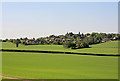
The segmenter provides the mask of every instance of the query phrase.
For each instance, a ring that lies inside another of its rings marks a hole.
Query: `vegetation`
[[[117,79],[118,77],[118,57],[96,56],[91,56],[83,55],[85,56],[79,55],[72,55],[58,54],[54,54],[36,53],[12,52],[2,52],[2,63],[3,61],[2,70],[3,76],[5,76],[23,79],[31,79],[29,78],[38,79]]]
[[[108,41],[118,40],[120,38],[120,34],[116,34],[110,33],[112,34],[100,33],[96,33],[94,32],[90,34],[90,33],[83,34],[83,32],[81,35],[80,31],[78,34],[74,34],[71,32],[64,35],[60,35],[56,36],[55,35],[51,35],[48,37],[43,37],[35,39],[36,38],[30,39],[26,38],[28,37],[24,38],[17,39],[13,39],[7,40],[9,39],[3,40],[1,41],[6,42],[8,41],[16,44],[16,46],[17,48],[19,43],[26,45],[63,45],[65,47],[74,49],[83,48],[88,48],[89,46],[89,45],[101,43]]]
[[[63,48],[63,46],[61,45],[27,45],[19,44],[19,47],[17,48],[16,49],[16,45],[10,42],[2,42],[2,49],[12,49],[16,50],[14,49],[19,50],[29,50],[44,51],[54,51],[67,52],[71,52],[82,53],[86,53],[101,54],[118,54],[118,43],[120,43],[120,42],[116,41],[108,41],[108,42],[97,44],[89,45],[89,48],[79,49],[71,49]]]
[[[3,76],[16,78],[23,79],[72,79],[117,79],[118,77],[118,57],[106,56],[100,56],[80,55],[74,55],[64,54],[40,53],[17,52],[4,52],[3,50],[2,55],[2,70]],[[79,34],[75,34],[71,33],[67,33],[66,35],[62,35],[56,36],[52,35],[48,37],[41,38],[35,39],[36,38],[30,39],[26,38],[14,39],[10,39],[2,40],[2,49],[17,50],[27,50],[46,51],[52,51],[67,52],[84,53],[103,54],[118,54],[118,45],[119,41],[118,41],[120,37],[119,34],[111,34],[99,33],[95,33]],[[84,49],[79,49],[79,48],[83,48]]]
[[[89,48],[89,47],[88,43],[75,43],[67,42],[69,43],[65,43],[63,46],[67,48],[75,49],[82,48]]]

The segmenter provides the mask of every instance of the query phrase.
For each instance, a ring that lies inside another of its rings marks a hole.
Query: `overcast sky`
[[[118,32],[118,3],[116,2],[4,2],[2,7],[2,11],[3,23],[2,38],[17,38],[24,37],[33,38],[33,37],[37,38],[43,36],[48,36],[53,34],[55,35],[59,35],[64,34],[68,32],[78,33],[79,32],[84,32],[82,33],[91,32],[104,32],[108,33],[113,32]]]

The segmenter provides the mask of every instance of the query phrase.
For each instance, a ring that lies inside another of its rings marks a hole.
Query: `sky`
[[[118,3],[116,2],[3,2],[2,5],[2,35],[0,38],[4,39],[6,38],[10,39],[11,38],[22,38],[26,37],[31,38],[36,38],[48,36],[53,34],[56,35],[63,35],[67,33],[68,32],[78,33],[79,32],[83,33],[92,32],[101,32],[112,33],[110,32],[117,33],[118,31]]]

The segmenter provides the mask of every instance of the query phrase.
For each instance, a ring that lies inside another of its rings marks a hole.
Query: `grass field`
[[[75,55],[57,54],[52,54],[36,53],[32,53],[8,52],[2,52],[3,67],[2,65],[2,67],[3,75],[6,76],[17,78],[28,79],[32,78],[35,79],[117,79],[118,73],[118,57],[99,56],[95,56],[79,55]]]
[[[98,56],[80,55],[73,55],[61,54],[43,53],[36,53],[18,52],[2,52],[2,59],[3,64],[2,68],[3,76],[16,78],[23,79],[65,79],[117,79],[118,73],[118,57],[102,56]],[[92,48],[74,49],[69,49],[65,48],[61,45],[28,45],[30,46],[22,45],[20,44],[18,48],[15,47],[15,44],[8,42],[3,42],[2,45],[2,49],[10,49],[29,50],[50,51],[55,51],[70,52],[85,53],[104,54],[118,54],[118,41],[111,41],[109,42],[99,44],[91,45],[89,46]]]
[[[5,49],[12,49],[27,50],[33,50],[48,51],[55,51],[70,52],[84,53],[88,53],[101,54],[118,54],[118,41],[110,41],[108,42],[99,44],[91,45],[90,46],[91,48],[76,49],[71,49],[65,48],[61,45],[27,45],[29,46],[23,45],[19,45],[18,49],[17,47],[16,49],[15,44],[8,42],[3,42],[2,44],[2,48]]]

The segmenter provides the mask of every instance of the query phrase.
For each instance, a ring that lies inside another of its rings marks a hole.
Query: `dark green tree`
[[[20,40],[18,39],[16,40],[15,41],[16,47],[18,47],[20,42]]]

